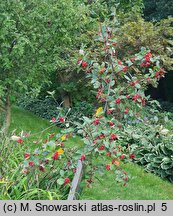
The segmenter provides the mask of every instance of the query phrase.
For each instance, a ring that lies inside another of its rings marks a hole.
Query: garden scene
[[[173,1],[169,0],[77,0],[5,0],[0,2],[0,158],[0,200],[70,200],[74,199],[83,200],[173,200],[173,194],[173,60]]]

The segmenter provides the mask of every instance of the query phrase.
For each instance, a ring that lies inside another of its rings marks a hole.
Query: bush
[[[23,97],[18,101],[18,105],[23,108],[35,114],[40,117],[47,119],[51,119],[53,116],[57,116],[58,114],[57,106],[58,106],[57,102],[55,101],[51,98],[40,99],[36,98]]]
[[[167,129],[168,127],[162,125],[160,122],[168,121],[168,118],[162,119],[156,116],[152,118],[146,118],[142,121],[143,120],[139,121],[137,125],[128,125],[125,132],[129,134],[127,142],[130,147],[132,152],[136,155],[135,162],[145,167],[146,170],[154,173],[158,175],[162,178],[166,179],[173,182],[173,135],[171,131]],[[163,124],[167,126],[167,122]]]
[[[50,120],[51,118],[59,115],[59,110],[57,107],[60,105],[54,99],[49,97],[42,99],[37,99],[39,98],[33,99],[29,99],[28,97],[24,97],[18,101],[18,105],[23,108],[35,114],[40,117]],[[80,121],[80,120],[82,117],[83,116],[91,117],[94,110],[94,105],[91,104],[85,101],[81,101],[83,102],[76,102],[75,106],[71,108],[68,114],[68,117],[69,121]],[[68,108],[64,109],[64,113],[65,113],[69,110],[67,109]]]
[[[173,113],[173,103],[168,101],[161,101],[160,104],[163,112],[164,111]]]

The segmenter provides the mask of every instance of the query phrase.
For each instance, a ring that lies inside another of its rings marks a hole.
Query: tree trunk
[[[4,136],[5,134],[5,137],[8,133],[11,121],[11,105],[10,101],[10,97],[9,93],[6,97],[5,110],[5,116],[3,128],[2,131]]]
[[[68,92],[64,90],[62,90],[61,96],[63,103],[63,107],[66,108],[70,108],[72,105],[72,98],[70,92]],[[69,82],[69,78],[70,77],[66,76],[65,72],[66,71],[57,73],[58,78],[58,82],[60,79],[61,84],[65,84]]]
[[[63,96],[62,101],[63,99],[63,104],[64,108],[70,108],[72,105],[71,97],[69,93],[65,93]]]

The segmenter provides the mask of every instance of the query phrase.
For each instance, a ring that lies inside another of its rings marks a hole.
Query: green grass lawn
[[[55,134],[61,131],[60,130],[57,126],[51,125],[49,121],[36,116],[30,112],[17,107],[13,107],[12,110],[12,117],[11,122],[10,131],[15,131],[16,134],[20,133],[22,131],[30,132],[32,137],[31,140],[34,140],[39,137],[41,131],[42,139],[46,139],[50,133],[55,133]],[[69,143],[67,140],[66,145],[67,146],[72,147],[76,146],[79,147],[83,144],[80,138],[78,137],[74,138],[71,138]]]
[[[131,177],[127,186],[123,186],[122,184],[118,183],[114,180],[114,174],[109,172],[108,170],[105,175],[101,176],[98,177],[100,181],[96,181],[93,185],[91,189],[86,187],[81,196],[81,199],[86,200],[90,199],[93,200],[98,200],[102,199],[107,200],[117,200],[115,199],[122,200],[172,200],[173,198],[173,185],[168,182],[163,180],[157,176],[153,174],[145,172],[142,167],[137,166],[139,165],[131,164],[127,164],[123,166],[123,167],[128,173]]]
[[[160,178],[150,173],[146,173],[142,168],[137,165],[133,164],[125,164],[123,167],[128,173],[131,177],[129,182],[128,182],[127,186],[123,186],[114,180],[114,175],[111,171],[107,171],[104,175],[96,176],[100,179],[95,181],[90,188],[84,187],[80,199],[84,200],[116,200],[114,199],[123,200],[173,200],[173,184],[163,180]],[[12,108],[12,119],[11,130],[12,132],[15,128],[17,133],[21,131],[21,130],[25,131],[29,131],[33,133],[37,133],[50,126],[49,121],[40,118],[35,116],[29,112],[16,107]],[[72,147],[76,146],[78,147],[82,145],[82,142],[79,137],[77,137],[72,139],[68,142],[68,146]],[[42,134],[44,138],[50,133],[58,133],[59,129],[54,126],[47,131]]]
[[[29,132],[36,133],[40,132],[46,128],[50,127],[50,122],[44,119],[40,118],[36,116],[30,112],[19,108],[17,107],[13,107],[12,110],[12,116],[10,129],[11,131],[15,129],[16,129],[16,133],[23,131],[21,130]],[[57,132],[59,131],[58,128],[54,127],[53,127],[48,130],[48,132],[52,133],[51,132],[56,130]]]

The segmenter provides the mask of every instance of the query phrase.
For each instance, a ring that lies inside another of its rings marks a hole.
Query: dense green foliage
[[[1,73],[0,76],[0,110],[6,114],[6,121],[4,125],[8,130],[10,122],[10,106],[12,102],[24,92],[29,91],[34,94],[38,93],[42,86],[45,82],[50,83],[48,76],[55,72],[55,80],[58,80],[57,85],[60,83],[62,84],[61,88],[62,100],[64,95],[70,90],[66,91],[67,85],[73,75],[75,67],[73,62],[75,62],[74,57],[82,42],[86,42],[87,35],[85,29],[89,29],[94,26],[87,15],[87,7],[83,4],[78,4],[78,2],[74,0],[66,1],[62,0],[57,2],[53,0],[47,1],[30,1],[16,0],[11,2],[7,1],[4,1],[0,3],[1,20],[2,26],[0,30],[0,46],[1,51],[0,66]],[[33,90],[37,87],[37,91]]]
[[[19,85],[23,82],[27,81],[31,84],[36,82],[40,84],[40,83],[48,72],[52,72],[60,68],[65,64],[71,64],[71,60],[69,58],[70,53],[76,46],[77,40],[81,40],[81,36],[82,26],[85,26],[86,19],[85,15],[81,16],[81,13],[85,13],[85,9],[82,5],[78,5],[77,2],[71,0],[67,2],[62,0],[57,2],[50,0],[49,2],[45,1],[33,1],[27,2],[22,0],[18,1],[17,0],[9,3],[9,1],[5,1],[1,2],[1,19],[2,23],[1,34],[1,72],[2,70],[1,79],[1,86],[3,84],[7,86],[14,83]],[[33,67],[30,67],[31,63]],[[15,85],[12,86],[14,89]]]
[[[144,4],[145,8],[144,11],[145,19],[148,20],[152,20],[154,21],[167,18],[169,16],[173,15],[173,1],[171,0],[144,0]]]

